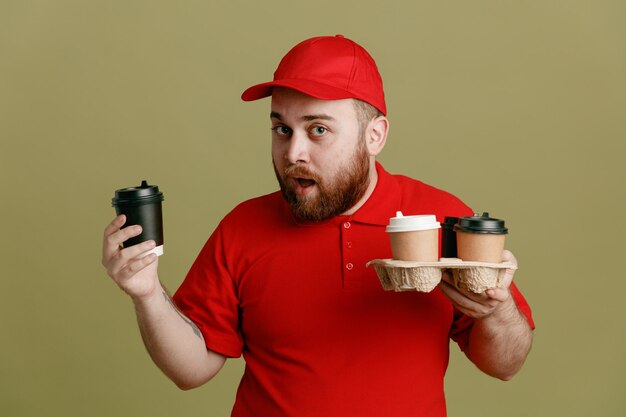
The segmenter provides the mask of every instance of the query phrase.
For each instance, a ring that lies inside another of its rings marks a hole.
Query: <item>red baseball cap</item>
[[[244,91],[241,97],[244,101],[251,101],[270,96],[272,92],[272,88],[278,86],[293,89],[322,100],[334,100],[350,98],[355,98],[370,104],[386,115],[386,108],[382,80],[374,60],[365,49],[353,41],[341,35],[316,37],[305,40],[294,47],[284,56],[274,74],[273,81],[255,85]]]

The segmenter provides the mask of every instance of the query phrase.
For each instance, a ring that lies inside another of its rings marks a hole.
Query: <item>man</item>
[[[103,263],[112,279],[133,298],[143,339],[155,363],[182,389],[194,388],[213,378],[228,357],[244,356],[246,364],[232,416],[445,416],[443,380],[448,361],[450,337],[457,342],[472,362],[489,375],[508,380],[520,369],[530,349],[533,324],[529,307],[512,282],[513,271],[508,271],[503,287],[477,295],[454,288],[448,275],[431,294],[383,292],[373,269],[364,267],[370,259],[391,257],[385,225],[398,209],[408,214],[435,214],[441,222],[445,216],[472,215],[472,211],[454,196],[415,180],[387,173],[375,159],[385,145],[389,126],[381,79],[372,57],[359,45],[340,36],[311,38],[295,46],[282,60],[271,82],[251,87],[241,97],[247,101],[271,96],[272,160],[281,191],[243,202],[225,217],[208,240],[172,301],[159,284],[156,255],[139,256],[155,247],[152,241],[121,250],[120,243],[140,233],[138,225],[122,228],[126,218],[118,216],[104,231]],[[506,250],[502,259],[516,262],[512,254]]]

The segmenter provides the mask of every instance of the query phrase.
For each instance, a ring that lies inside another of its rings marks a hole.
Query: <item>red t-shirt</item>
[[[384,291],[373,268],[365,268],[368,260],[391,257],[385,226],[398,209],[406,215],[435,214],[440,222],[447,216],[472,215],[472,211],[458,199],[450,194],[407,177],[389,174],[377,163],[378,182],[373,194],[355,214],[317,223],[297,223],[279,192],[243,202],[226,216],[206,243],[174,298],[181,311],[197,324],[204,336],[207,348],[229,357],[244,356],[246,364],[232,413],[236,417],[259,416],[339,416],[445,416],[444,376],[448,363],[450,337],[465,350],[472,319],[457,312],[437,288],[429,293]],[[533,327],[530,308],[514,285],[512,291],[519,308]]]

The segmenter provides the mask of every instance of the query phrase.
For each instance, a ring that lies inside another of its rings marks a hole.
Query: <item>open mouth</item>
[[[312,192],[315,189],[316,181],[312,179],[308,178],[293,176],[295,177],[291,177],[292,182],[293,186],[293,190],[296,194],[301,196],[305,196]]]
[[[305,178],[295,178],[296,181],[301,187],[306,188],[315,185],[315,181],[311,179]]]

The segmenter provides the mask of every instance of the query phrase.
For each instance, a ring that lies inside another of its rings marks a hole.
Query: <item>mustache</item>
[[[321,183],[321,179],[316,173],[301,165],[290,165],[283,170],[283,177],[300,177],[310,179],[317,183]]]

